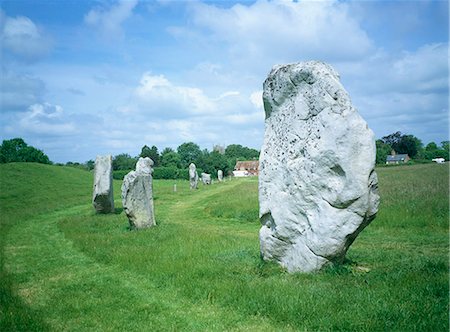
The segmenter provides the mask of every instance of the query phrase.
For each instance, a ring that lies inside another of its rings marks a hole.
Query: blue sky
[[[54,162],[76,161],[83,162],[101,154],[129,153],[136,156],[144,144],[175,148],[183,142],[192,141],[209,150],[215,145],[239,144],[260,149],[264,131],[264,114],[261,97],[262,84],[272,65],[309,60],[321,60],[330,63],[338,72],[356,107],[378,138],[397,131],[418,136],[424,143],[448,140],[448,1],[442,1],[232,1],[79,1],[3,0],[1,4],[0,22],[1,42],[1,88],[0,139],[23,137],[29,144],[44,150]]]

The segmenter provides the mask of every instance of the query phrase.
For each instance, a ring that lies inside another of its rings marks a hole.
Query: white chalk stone
[[[198,187],[198,175],[196,169],[196,165],[193,163],[192,162],[189,166],[189,173],[190,189],[197,189]]]
[[[122,200],[124,211],[129,219],[130,227],[134,229],[140,229],[150,227],[156,225],[154,214],[153,192],[152,183],[152,169],[153,161],[147,157],[145,158],[139,158],[136,167],[136,171],[132,171],[125,176],[122,186]]]
[[[114,213],[115,211],[114,207],[113,186],[113,179],[112,158],[110,154],[106,156],[97,156],[95,161],[94,174],[93,199],[93,204],[94,208],[97,213]]]
[[[211,183],[211,174],[205,173],[201,173],[201,178],[204,185],[210,185]]]
[[[261,254],[264,260],[275,260],[290,272],[307,272],[316,271],[335,262],[342,262],[349,247],[360,232],[375,218],[379,202],[377,175],[374,170],[375,164],[375,144],[374,135],[352,104],[334,69],[325,63],[312,61],[274,67],[264,83],[263,103],[266,115],[264,141],[260,157],[259,194],[261,227],[260,234]]]
[[[217,177],[218,175],[218,181],[221,182],[223,181],[223,172],[222,170],[218,170]]]

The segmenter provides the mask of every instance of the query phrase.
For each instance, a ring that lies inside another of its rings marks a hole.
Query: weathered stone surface
[[[377,176],[374,170],[375,162],[375,143],[373,133],[352,105],[349,97],[339,80],[339,76],[331,66],[320,62],[305,62],[274,67],[264,83],[263,99],[266,116],[264,141],[260,157],[259,194],[261,227],[260,232],[260,248],[263,259],[277,261],[290,272],[305,272],[316,271],[334,262],[342,262],[346,252],[356,237],[375,217],[379,201]]]
[[[223,181],[223,172],[222,170],[218,170],[217,177],[218,175],[218,181],[221,182]]]
[[[210,185],[211,183],[211,175],[207,173],[201,173],[201,178],[204,185]]]
[[[122,193],[122,200],[124,211],[129,219],[130,227],[134,229],[138,229],[150,227],[156,224],[154,213],[153,192],[152,183],[153,161],[147,157],[145,158],[139,158],[136,167],[136,171],[132,171],[125,176],[121,189]]]
[[[196,165],[193,163],[192,162],[189,166],[189,173],[190,189],[197,189],[198,185],[198,174],[196,170]]]
[[[114,207],[113,188],[112,158],[110,154],[106,156],[97,156],[95,161],[94,174],[93,199],[93,206],[97,213],[114,213],[115,211]]]

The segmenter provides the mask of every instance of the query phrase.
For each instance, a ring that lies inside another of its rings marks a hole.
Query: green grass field
[[[127,219],[121,210],[120,181],[114,182],[117,212],[112,215],[95,215],[91,203],[92,173],[72,168],[18,163],[0,165],[0,250],[1,256],[0,331],[117,331],[239,330],[265,331],[449,331],[448,226],[449,218],[448,165],[421,165],[378,169],[382,201],[378,218],[363,231],[349,250],[346,264],[315,274],[288,274],[276,265],[262,262],[259,257],[257,179],[239,179],[190,192],[188,181],[177,181],[178,192],[172,192],[174,181],[154,181],[157,227],[142,231],[129,231]]]

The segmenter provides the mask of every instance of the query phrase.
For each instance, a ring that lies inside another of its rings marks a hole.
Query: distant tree
[[[85,166],[87,170],[93,170],[95,166],[95,164],[94,160],[89,160],[85,162]]]
[[[241,158],[244,160],[251,160],[258,159],[259,157],[259,151],[255,149],[241,146],[243,145],[237,144],[233,144],[228,146],[225,150],[225,154],[227,158],[227,159],[234,158]]]
[[[391,146],[383,142],[383,140],[379,139],[380,140],[376,140],[376,164],[385,164],[386,162],[386,157],[390,154],[392,149]]]
[[[444,153],[444,157],[446,160],[450,160],[450,154],[449,141],[442,141],[441,143],[441,147]]]
[[[146,157],[150,157],[151,153],[151,149],[146,145],[144,145],[141,150],[141,152],[139,156],[140,157],[144,158]]]
[[[176,152],[172,150],[173,151],[167,151],[161,155],[161,166],[166,167],[171,167],[180,168],[181,166],[181,161],[180,156]]]
[[[237,160],[255,160],[259,158],[259,151],[251,148],[245,147],[239,144],[233,144],[228,146],[225,150],[225,154],[227,161],[228,170],[231,171],[234,169]]]
[[[194,162],[195,163],[198,159],[200,157],[201,153],[200,147],[196,144],[192,142],[187,142],[189,143],[184,143],[179,146],[178,145],[177,152],[181,161],[181,166],[182,168],[186,168],[188,167],[190,163]]]
[[[196,163],[197,169],[202,170],[202,171],[211,174],[215,179],[217,176],[217,171],[222,170],[226,175],[228,171],[228,165],[226,157],[218,151],[214,151],[210,152],[206,149],[202,150],[200,155],[197,159]]]
[[[154,165],[155,167],[159,166],[160,162],[160,156],[157,147],[153,145],[151,148],[151,153],[150,158],[154,161]]]
[[[19,162],[34,162],[46,164],[51,164],[51,162],[46,154],[42,151],[31,146],[28,146],[26,142],[21,138],[16,138],[12,139],[3,141],[0,147],[0,163]]]
[[[222,170],[224,175],[228,174],[229,169],[227,160],[225,156],[219,152],[215,151],[213,151],[210,155],[210,162],[214,169],[214,174],[215,178],[217,176],[217,172],[218,170]]]
[[[436,143],[435,142],[431,142],[427,144],[425,148],[425,151],[433,151],[438,150],[438,147]]]
[[[411,158],[415,158],[422,149],[422,141],[413,135],[402,135],[402,133],[398,131],[398,132],[383,137],[382,140],[384,143],[389,145],[394,150],[398,153],[403,154],[408,154]]]
[[[128,154],[123,153],[125,154],[121,154],[114,156],[113,161],[113,170],[130,170],[134,169],[137,161],[137,159],[132,157]]]
[[[402,134],[400,131],[396,131],[398,132],[382,137],[382,141],[393,148],[399,143],[402,136]]]
[[[441,142],[441,147],[438,147],[436,143],[435,142],[431,142],[429,143],[428,143],[423,152],[423,157],[428,160],[431,160],[437,158],[443,158],[447,160],[449,159],[448,144],[447,142],[447,150],[446,147],[445,142]]]
[[[154,167],[155,167],[159,166],[160,162],[160,156],[158,152],[158,150],[156,146],[152,146],[150,149],[147,145],[143,145],[145,146],[141,149],[141,152],[139,156],[144,158],[147,157],[151,158],[154,163]]]
[[[209,166],[209,151],[206,149],[205,149],[201,151],[199,156],[198,157],[195,162],[197,169],[200,169],[207,173],[208,173],[212,170],[211,169]]]
[[[166,147],[166,149],[165,147],[161,153],[161,157],[165,154],[170,152],[174,152],[174,149],[170,148],[171,147]]]
[[[397,145],[393,146],[394,150],[398,152],[399,153],[403,153],[408,154],[411,158],[415,158],[421,150],[423,145],[422,144],[421,140],[416,137],[413,135],[402,135],[400,141]]]

